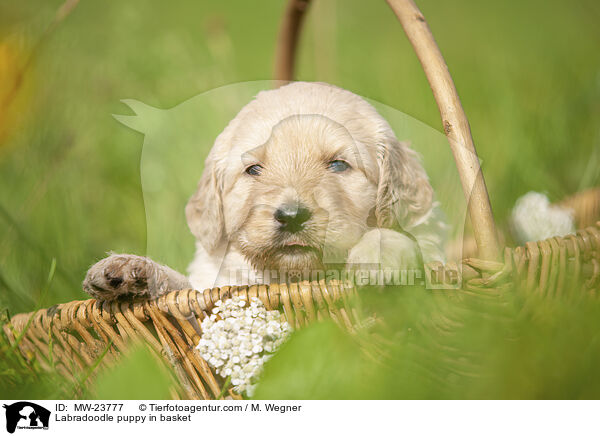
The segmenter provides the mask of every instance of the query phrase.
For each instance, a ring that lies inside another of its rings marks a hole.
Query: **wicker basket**
[[[95,300],[74,301],[32,313],[15,315],[3,329],[13,344],[25,329],[18,346],[24,357],[37,360],[44,369],[50,369],[50,346],[55,369],[64,377],[76,383],[77,377],[98,363],[100,367],[110,366],[118,355],[130,346],[130,341],[143,341],[161,359],[175,370],[177,380],[172,391],[173,398],[200,399],[218,398],[222,392],[223,380],[212,372],[208,365],[194,349],[201,336],[200,323],[210,313],[216,301],[236,296],[244,296],[248,299],[258,297],[268,310],[280,310],[285,318],[293,327],[298,328],[316,320],[330,318],[352,332],[360,320],[350,300],[355,294],[354,288],[336,282],[302,283],[240,287],[223,287],[200,292],[193,290],[172,291],[154,300],[102,302]],[[229,390],[229,398],[242,398]]]
[[[110,365],[119,354],[128,348],[131,341],[142,341],[173,368],[177,379],[172,392],[174,398],[206,399],[219,398],[224,380],[219,379],[194,349],[200,338],[200,323],[218,300],[236,295],[259,298],[269,310],[277,309],[296,328],[316,320],[331,318],[352,332],[360,322],[360,317],[349,301],[357,293],[352,286],[335,282],[303,282],[298,284],[243,287],[225,287],[202,291],[184,290],[168,293],[155,300],[104,303],[93,300],[75,301],[30,313],[16,315],[4,328],[5,333],[26,359],[36,359],[43,368],[50,368],[49,355],[52,346],[53,365],[65,378],[72,379],[92,368]],[[600,210],[600,189],[587,191],[562,202],[575,211],[577,224],[582,228],[573,235],[528,243],[523,247],[500,249],[487,191],[475,150],[469,126],[447,67],[424,18],[412,0],[387,0],[403,27],[425,71],[440,111],[443,128],[452,149],[467,199],[477,253],[460,264],[428,265],[426,270],[436,282],[460,285],[463,291],[485,292],[494,289],[509,289],[517,283],[524,284],[526,290],[548,296],[581,293],[597,293],[600,281]],[[309,0],[290,0],[285,13],[276,54],[275,77],[283,83],[292,80],[295,54],[303,17]],[[240,398],[230,390],[227,397]],[[566,285],[566,276],[573,279]]]

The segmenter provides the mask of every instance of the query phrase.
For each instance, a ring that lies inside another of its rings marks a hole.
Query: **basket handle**
[[[485,259],[497,259],[500,251],[492,210],[484,178],[481,169],[468,122],[447,66],[422,13],[412,0],[386,0],[400,22],[424,70],[440,112],[443,128],[450,145],[457,166],[468,207],[479,255]],[[295,59],[299,36],[304,16],[310,0],[289,0],[284,15],[276,47],[274,76],[277,80],[286,82],[293,80]]]

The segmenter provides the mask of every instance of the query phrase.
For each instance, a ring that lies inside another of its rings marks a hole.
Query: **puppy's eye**
[[[336,172],[343,172],[350,168],[350,165],[346,162],[342,160],[336,160],[329,162],[328,167],[331,171]]]
[[[250,175],[255,176],[257,176],[261,174],[261,171],[263,167],[261,165],[255,164],[256,165],[252,165],[246,168],[245,172]]]

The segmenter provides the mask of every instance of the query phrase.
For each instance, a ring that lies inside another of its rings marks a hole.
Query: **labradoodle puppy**
[[[197,241],[195,258],[190,265],[188,277],[142,256],[114,254],[91,266],[83,283],[84,289],[96,298],[108,300],[127,294],[154,296],[170,290],[188,288],[202,289],[224,285],[264,283],[299,279],[299,272],[350,270],[361,265],[376,266],[380,269],[403,270],[419,267],[422,261],[443,261],[442,237],[444,225],[433,202],[433,190],[415,152],[397,139],[389,125],[369,103],[353,93],[327,84],[296,82],[280,88],[259,93],[253,101],[246,105],[217,138],[208,157],[196,192],[187,203],[186,214],[188,224]]]

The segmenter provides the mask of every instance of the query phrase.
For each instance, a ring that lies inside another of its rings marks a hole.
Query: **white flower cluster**
[[[261,372],[264,364],[288,337],[292,329],[288,323],[280,320],[280,312],[267,310],[258,298],[252,298],[249,305],[244,297],[235,297],[223,301],[217,301],[211,315],[205,318],[201,324],[203,333],[197,347],[202,358],[223,377],[231,377],[231,382],[236,392],[252,396],[255,387],[255,383]]]

